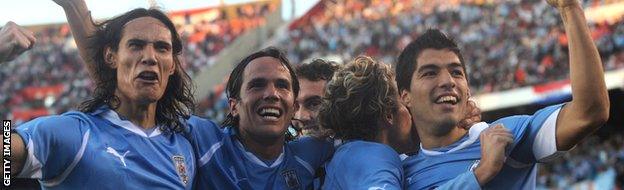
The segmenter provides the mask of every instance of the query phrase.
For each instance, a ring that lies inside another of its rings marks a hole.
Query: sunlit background
[[[197,88],[195,96],[199,105],[195,114],[221,122],[227,112],[227,102],[223,93],[225,80],[233,65],[246,55],[263,47],[276,46],[287,51],[288,57],[293,64],[304,64],[313,58],[323,58],[343,63],[360,54],[365,54],[392,65],[400,51],[412,40],[428,28],[440,28],[458,40],[466,60],[473,97],[482,109],[484,121],[515,114],[529,114],[546,105],[567,101],[571,98],[570,94],[567,40],[558,13],[546,4],[545,0],[447,0],[443,1],[423,0],[369,0],[365,1],[345,0],[223,0],[219,1],[185,0],[130,1],[124,0],[87,0],[87,4],[96,20],[109,18],[137,7],[158,7],[168,12],[185,42],[184,67],[193,78]],[[38,41],[33,50],[0,67],[0,117],[22,123],[36,117],[62,113],[73,108],[90,95],[93,85],[86,72],[79,57],[62,9],[51,0],[21,0],[17,1],[2,1],[0,8],[0,26],[11,20],[36,32]],[[540,167],[537,183],[539,189],[613,189],[624,184],[624,121],[621,117],[624,113],[624,0],[582,0],[593,40],[597,45],[603,61],[611,102],[611,118],[604,127],[560,160]],[[16,187],[39,188],[28,180]]]

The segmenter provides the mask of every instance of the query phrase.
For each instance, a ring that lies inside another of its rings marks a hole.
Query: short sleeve
[[[514,141],[511,148],[507,150],[510,159],[509,160],[508,164],[516,168],[528,166],[541,160],[560,154],[560,152],[557,152],[556,145],[555,131],[556,127],[556,119],[562,104],[547,107],[539,110],[534,115],[526,116],[514,116],[503,118],[493,123],[501,123],[513,133],[514,137]]]
[[[88,125],[92,123],[79,116],[68,114],[70,115],[41,117],[26,123],[16,128],[16,131],[20,136],[25,144],[28,155],[22,170],[18,176],[28,178],[33,178],[43,180],[51,179],[59,175],[66,170],[79,155],[79,153],[83,152],[89,135]]]

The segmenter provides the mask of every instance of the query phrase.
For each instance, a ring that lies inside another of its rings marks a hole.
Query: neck
[[[394,135],[388,130],[381,130],[376,139],[376,142],[384,144],[389,146],[393,148],[398,154],[414,152],[418,150],[417,141],[417,136],[416,139],[412,138],[411,135],[408,137],[404,135],[398,135],[394,134]]]
[[[444,126],[435,126],[430,124],[428,125],[419,123],[416,124],[421,143],[423,148],[428,149],[437,148],[447,146],[461,139],[468,131],[454,125],[450,130],[451,131],[441,134],[436,134],[432,129],[438,129]]]
[[[254,154],[262,159],[267,160],[274,160],[282,153],[285,140],[283,134],[280,138],[276,138],[266,139],[268,138],[255,137],[255,138],[239,129],[239,139],[245,148]]]
[[[134,124],[144,129],[150,129],[154,127],[156,123],[156,119],[155,119],[157,103],[142,103],[131,101],[119,95],[117,96],[120,97],[120,103],[119,107],[115,110],[120,116],[125,118]]]

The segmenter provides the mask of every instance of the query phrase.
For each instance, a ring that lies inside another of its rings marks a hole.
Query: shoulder
[[[18,129],[27,130],[35,128],[43,130],[50,129],[54,129],[56,130],[60,128],[69,129],[79,127],[86,127],[93,124],[91,117],[86,113],[74,111],[70,111],[60,115],[46,116],[37,118],[21,125]]]
[[[190,133],[193,137],[204,136],[218,137],[222,135],[222,131],[219,125],[214,122],[210,120],[193,115],[191,115],[191,117],[186,121],[188,129]]]
[[[542,123],[549,116],[554,113],[558,110],[561,109],[564,104],[558,104],[556,105],[548,106],[537,111],[532,115],[514,115],[506,117],[501,118],[492,123],[493,124],[501,123],[505,125],[505,127],[512,127],[526,125],[533,123]]]
[[[321,139],[313,137],[308,137],[306,136],[293,141],[287,143],[288,147],[295,150],[296,151],[311,151],[319,149],[327,148],[329,146],[333,146],[333,143],[329,140],[325,139]]]
[[[195,115],[191,115],[187,121],[187,123],[189,126],[189,127],[201,129],[209,129],[213,130],[215,129],[219,129],[219,125],[212,121]]]
[[[352,142],[348,142],[337,149],[335,157],[340,157],[345,160],[344,164],[351,165],[369,165],[382,166],[379,164],[387,164],[391,165],[400,166],[401,162],[398,154],[395,150],[388,146],[384,144],[371,142],[361,141],[356,141]]]

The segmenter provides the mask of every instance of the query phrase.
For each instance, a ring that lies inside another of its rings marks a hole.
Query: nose
[[[310,111],[303,107],[300,107],[295,114],[295,116],[294,118],[305,122],[306,121],[310,120],[311,116],[310,115]]]
[[[157,63],[156,54],[153,44],[148,44],[144,49],[142,53],[142,57],[141,62],[143,64],[150,65],[154,65]]]
[[[453,89],[456,85],[455,79],[453,77],[450,72],[446,71],[441,71],[438,78],[439,82],[439,87],[446,89]]]
[[[271,102],[276,102],[278,101],[280,96],[279,97],[278,89],[273,85],[268,85],[268,86],[265,90],[263,95],[263,99],[264,99]]]

